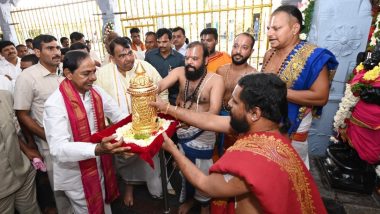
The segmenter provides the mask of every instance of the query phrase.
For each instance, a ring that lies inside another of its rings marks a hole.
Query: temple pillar
[[[324,155],[329,142],[329,137],[332,133],[333,123],[333,118],[337,110],[345,89],[345,82],[355,66],[357,54],[366,50],[367,40],[372,18],[371,15],[371,5],[369,0],[342,0],[338,1],[324,0],[317,0],[315,3],[312,25],[309,34],[308,41],[321,47],[326,48],[333,52],[337,58],[339,65],[331,86],[329,100],[323,111],[322,117],[318,120],[314,120],[310,132],[309,139],[309,152],[313,155]]]

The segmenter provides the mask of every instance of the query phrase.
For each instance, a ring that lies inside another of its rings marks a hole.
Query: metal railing
[[[121,20],[124,36],[129,36],[129,29],[133,27],[138,27],[141,31],[142,41],[144,34],[148,31],[155,31],[161,27],[172,28],[179,26],[183,27],[189,40],[194,41],[199,40],[199,35],[202,29],[209,27],[214,27],[218,29],[219,36],[218,41],[217,50],[230,53],[234,37],[241,32],[249,32],[255,35],[256,40],[255,50],[250,59],[250,64],[258,68],[266,49],[269,47],[265,35],[266,31],[265,26],[269,19],[269,16],[272,9],[272,0],[177,0],[118,0],[118,10],[115,16]],[[42,5],[25,8],[16,8],[11,13],[13,23],[18,23],[15,28],[20,43],[24,43],[25,39],[34,37],[41,33],[46,33],[54,35],[58,39],[63,36],[68,37],[71,32],[76,31],[82,32],[86,37],[92,41],[92,46],[102,57],[104,54],[104,49],[102,43],[102,26],[101,13],[97,5],[95,0],[62,0],[59,4],[47,1]],[[259,24],[255,23],[256,17]]]
[[[18,23],[15,27],[17,37],[20,43],[24,43],[25,39],[34,37],[40,34],[49,34],[55,36],[58,40],[64,36],[69,38],[70,33],[77,31],[83,33],[86,39],[91,40],[93,49],[103,56],[104,52],[102,42],[102,24],[101,15],[96,15],[101,13],[97,5],[95,0],[62,0],[59,4],[47,3],[41,5],[23,8],[17,8],[11,11],[11,14],[13,23]]]
[[[121,12],[120,19],[122,22],[124,35],[130,36],[129,29],[135,27],[140,28],[142,37],[147,31],[155,31],[160,28],[164,27],[169,28],[180,26],[185,29],[187,38],[191,41],[199,40],[199,35],[202,30],[207,27],[214,27],[218,29],[219,36],[217,50],[226,52],[230,54],[231,49],[234,37],[241,32],[248,32],[252,34],[257,34],[256,39],[255,50],[250,59],[250,64],[258,68],[263,56],[268,46],[265,36],[266,29],[262,27],[267,23],[272,7],[272,0],[245,0],[241,1],[233,0],[220,0],[216,1],[208,0],[185,0],[181,1],[163,0],[150,1],[148,0],[118,0],[120,11]],[[259,22],[258,29],[254,29],[254,21],[257,16]]]

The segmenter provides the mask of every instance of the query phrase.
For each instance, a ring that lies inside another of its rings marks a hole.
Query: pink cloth
[[[346,133],[349,140],[355,149],[358,153],[361,159],[371,164],[379,163],[380,159],[380,106],[375,104],[370,104],[360,100],[356,105],[352,113],[352,118],[348,121]],[[352,86],[356,84],[364,81],[362,79],[365,73],[359,71],[352,80],[351,83]],[[377,78],[374,82],[368,83],[374,87],[380,87],[380,78]]]
[[[348,122],[347,129],[347,136],[350,141],[359,155],[361,159],[368,162],[372,164],[376,163],[380,161],[380,106],[375,104],[369,104],[364,102],[360,100],[356,105],[352,113],[353,118]],[[359,125],[358,122],[362,124],[363,125]]]

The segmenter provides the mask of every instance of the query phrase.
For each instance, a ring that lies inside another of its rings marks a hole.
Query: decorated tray
[[[131,152],[138,154],[141,158],[149,163],[153,168],[153,163],[152,159],[154,155],[158,152],[161,147],[163,140],[162,133],[165,131],[170,138],[174,134],[176,130],[176,126],[178,125],[178,121],[174,120],[171,116],[163,114],[158,114],[160,124],[160,128],[157,132],[153,132],[149,138],[145,139],[134,139],[134,134],[130,132],[128,127],[131,127],[132,116],[130,115],[124,119],[117,123],[103,130],[92,135],[91,140],[93,142],[100,142],[102,138],[115,134],[118,135],[117,139],[120,139],[121,135],[123,135],[125,144],[123,145],[131,148]],[[117,142],[116,140],[113,142]]]

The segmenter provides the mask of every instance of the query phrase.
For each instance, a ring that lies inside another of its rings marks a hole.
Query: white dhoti
[[[204,131],[192,126],[187,129],[180,128],[177,130],[177,134],[179,141],[179,145],[181,152],[193,162],[204,174],[209,175],[209,169],[213,163],[212,156],[216,138],[215,132],[208,131]],[[200,192],[196,189],[194,191],[194,187],[191,188],[182,175],[182,188],[180,196],[180,202],[182,203],[192,195],[192,190],[194,194],[193,198],[202,203],[208,202],[211,198],[206,197]]]
[[[308,169],[310,169],[309,163],[308,148],[308,142],[307,140],[303,141],[300,141],[292,140],[292,145],[293,147],[301,158]],[[312,120],[312,114],[310,111],[303,119],[300,124],[297,130],[297,133],[307,133],[309,130],[311,126]]]
[[[160,173],[160,164],[158,154],[156,154],[153,158],[154,165],[154,169],[150,167],[150,165],[136,155],[126,159],[122,157],[115,156],[115,162],[116,170],[119,175],[124,181],[127,184],[138,184],[146,182],[149,191],[152,196],[157,198],[162,196],[162,187]]]

